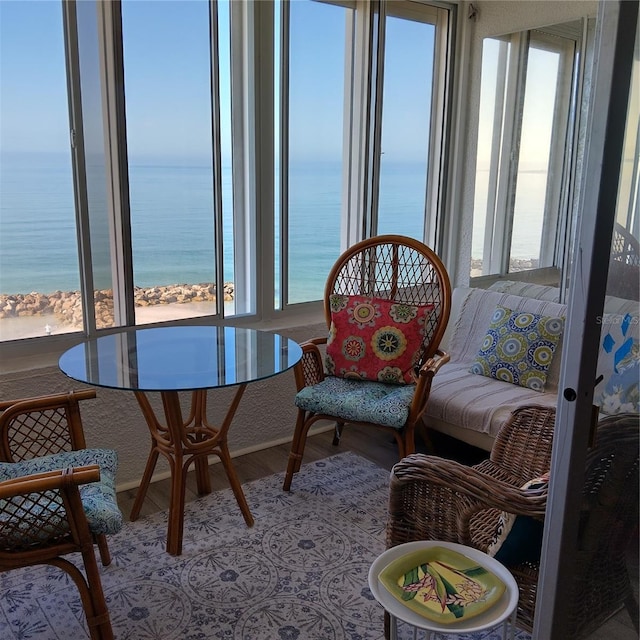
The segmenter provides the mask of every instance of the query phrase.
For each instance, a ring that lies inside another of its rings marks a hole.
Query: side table
[[[425,637],[429,640],[437,633],[454,635],[465,634],[491,629],[502,625],[502,638],[513,640],[514,634],[519,593],[516,581],[507,569],[492,557],[478,550],[460,544],[440,541],[415,541],[392,547],[381,554],[371,565],[368,576],[369,587],[374,597],[384,608],[390,617],[390,640],[397,640],[398,636],[397,622],[400,620],[414,627],[414,639],[419,628],[425,631]],[[389,563],[406,554],[421,549],[427,549],[435,546],[451,549],[476,561],[501,579],[507,587],[500,600],[484,612],[468,620],[446,624],[430,620],[411,610],[389,593],[378,579],[379,574]]]

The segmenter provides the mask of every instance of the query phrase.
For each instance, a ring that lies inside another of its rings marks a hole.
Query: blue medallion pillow
[[[482,375],[514,384],[540,392],[544,390],[549,368],[564,328],[564,318],[541,315],[529,312],[516,311],[498,305],[493,314],[486,334],[476,358],[469,371],[474,374]]]

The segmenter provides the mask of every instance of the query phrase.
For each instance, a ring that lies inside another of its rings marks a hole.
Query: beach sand
[[[76,332],[81,329],[64,323],[52,314],[5,318],[0,320],[0,340],[5,341],[50,335],[57,335]],[[200,317],[213,314],[215,310],[215,302],[191,302],[170,304],[154,305],[143,307],[136,307],[136,325],[144,325],[174,320]],[[227,313],[233,313],[233,302],[225,303],[225,309]]]

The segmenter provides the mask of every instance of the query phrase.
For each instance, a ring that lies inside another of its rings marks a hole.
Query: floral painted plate
[[[393,561],[380,572],[379,579],[383,586],[395,597],[415,612],[433,621],[446,624],[471,618],[485,611],[499,600],[506,588],[502,580],[475,561],[453,550],[437,546],[412,552]]]

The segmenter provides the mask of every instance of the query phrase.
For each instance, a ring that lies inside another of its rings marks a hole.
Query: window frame
[[[487,201],[484,213],[483,267],[481,276],[470,277],[470,286],[485,286],[500,278],[535,279],[538,273],[542,277],[555,273],[559,281],[564,267],[570,230],[568,224],[572,211],[571,187],[574,179],[575,158],[577,151],[573,142],[580,121],[576,107],[581,89],[583,36],[569,29],[548,31],[533,29],[491,38],[500,42],[492,135]],[[510,262],[523,110],[526,88],[528,55],[531,48],[553,51],[559,54],[559,65],[557,77],[551,140],[547,170],[549,175],[558,175],[560,179],[547,184],[544,203],[543,222],[540,240],[540,267],[522,272],[510,272]]]
[[[321,320],[322,300],[275,306],[275,269],[258,267],[275,263],[275,145],[285,142],[288,131],[281,120],[279,141],[275,140],[274,50],[276,2],[248,3],[230,2],[232,147],[235,262],[236,310],[233,316],[225,316],[223,296],[217,296],[216,314],[166,322],[161,324],[231,324],[242,326],[292,325],[309,316]],[[114,300],[114,326],[98,328],[94,292],[94,266],[91,245],[90,197],[87,193],[87,172],[81,84],[81,67],[77,0],[62,3],[73,163],[77,237],[79,242],[81,287],[84,312],[84,327],[76,332],[0,342],[3,354],[12,355],[55,353],[85,337],[105,334],[136,324],[135,317],[125,106],[121,2],[92,4],[98,19],[93,36],[99,54],[106,190]],[[343,141],[342,248],[363,239],[375,218],[370,205],[364,206],[379,176],[379,171],[371,172],[368,159],[380,146],[370,139],[373,124],[371,67],[374,63],[375,30],[384,28],[385,1],[376,0],[320,0],[354,9],[348,21],[347,89],[344,102],[345,120]],[[209,0],[213,167],[216,269],[217,291],[224,290],[220,107],[217,0]],[[404,1],[393,8],[394,14],[402,8],[423,18],[426,11],[438,16],[443,30],[438,36],[439,70],[433,81],[447,85],[436,92],[439,102],[437,122],[432,123],[430,144],[441,150],[445,146],[450,85],[451,36],[457,10],[453,4]],[[436,243],[435,221],[444,214],[442,187],[445,181],[446,156],[438,151],[432,169],[439,172],[428,201],[439,203],[439,211],[426,207],[434,221],[424,225],[433,230],[425,241]],[[282,226],[286,220],[286,178],[281,176],[281,207],[277,214]],[[286,271],[285,238],[281,250],[281,279]],[[286,56],[281,56],[281,82],[286,76]],[[280,0],[283,12],[290,0]],[[281,149],[280,163],[287,160]],[[381,82],[381,73],[374,82]]]

